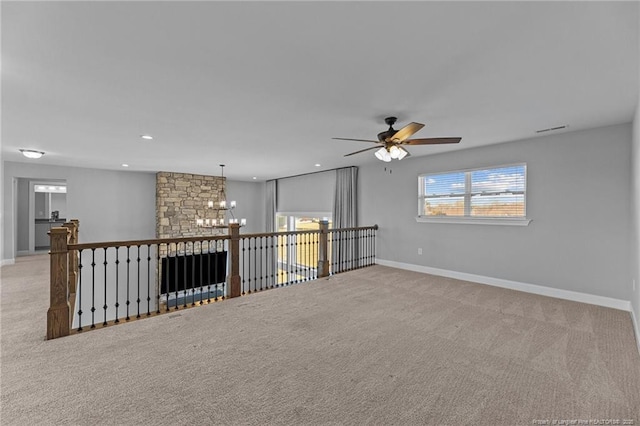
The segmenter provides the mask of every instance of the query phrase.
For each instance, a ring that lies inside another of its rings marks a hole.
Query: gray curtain
[[[336,183],[333,210],[333,228],[345,228],[357,226],[357,185],[358,167],[349,167],[336,170]]]
[[[266,182],[265,195],[266,208],[265,209],[266,215],[265,232],[271,233],[277,231],[276,227],[277,199],[277,180],[271,180]],[[277,237],[268,237],[272,239],[271,243],[272,249],[267,251],[266,256],[266,277],[277,277]],[[262,263],[262,257],[260,261]]]
[[[265,196],[266,208],[266,221],[265,226],[266,232],[275,232],[275,224],[277,208],[277,180],[271,180],[266,182]]]
[[[333,229],[357,227],[357,185],[358,167],[349,167],[336,170],[336,183],[333,210]],[[341,268],[350,269],[358,267],[357,261],[358,257],[358,244],[356,238],[348,238],[353,236],[352,231],[333,233],[331,242],[332,248],[332,270],[335,274],[337,264]]]

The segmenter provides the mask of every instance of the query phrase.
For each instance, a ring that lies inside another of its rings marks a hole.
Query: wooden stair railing
[[[260,254],[260,277],[260,290],[263,290],[262,281],[270,272],[271,284],[267,283],[264,288],[278,287],[278,283],[273,280],[275,271],[271,265],[275,265],[273,256],[280,246],[277,240],[282,237],[301,238],[300,246],[313,245],[317,251],[317,259],[307,253],[307,259],[317,260],[317,269],[307,269],[305,280],[324,277],[350,269],[338,266],[331,258],[336,255],[335,246],[344,239],[347,244],[361,244],[366,253],[361,253],[351,268],[375,264],[375,231],[379,226],[329,229],[327,221],[320,221],[318,230],[296,231],[239,235],[239,224],[230,224],[227,236],[208,236],[88,243],[78,243],[79,220],[73,219],[62,226],[50,229],[50,304],[47,314],[47,340],[70,335],[72,330],[77,291],[83,292],[84,284],[79,288],[81,280],[79,269],[82,265],[79,258],[84,249],[94,253],[97,248],[104,251],[104,326],[118,322],[118,293],[116,292],[115,321],[107,321],[107,287],[106,257],[107,249],[111,248],[138,247],[136,262],[140,263],[140,246],[147,246],[147,262],[151,261],[149,249],[155,244],[159,269],[161,255],[160,246],[164,245],[167,257],[172,243],[178,254],[178,244],[183,244],[183,250],[189,242],[193,251],[195,243],[200,242],[200,253],[202,253],[202,240],[207,241],[207,253],[211,253],[209,242],[215,242],[214,254],[219,242],[227,240],[228,260],[228,274],[222,288],[222,300],[245,295],[245,282],[239,271],[242,263],[243,274],[249,273],[249,294],[251,291],[251,269],[244,270],[251,267],[251,255],[245,259],[245,249],[252,250],[250,242],[253,238],[254,264],[256,257],[256,241],[261,240],[260,249],[270,250],[263,259]],[[127,266],[127,282],[126,321],[129,321],[129,275]],[[154,314],[160,314],[160,281],[158,281],[157,304]],[[138,314],[135,318],[140,318],[140,289],[138,284]],[[92,304],[91,311],[91,328],[95,328]],[[207,285],[207,303],[209,303],[211,285]],[[79,316],[78,332],[82,330],[83,324]],[[178,309],[177,300],[179,287],[176,287],[176,306],[172,309]],[[254,273],[254,292],[256,288],[257,274]],[[298,247],[297,239],[289,248]],[[214,301],[218,300],[216,283]],[[192,289],[192,306],[196,305]],[[147,291],[147,304],[152,299]],[[187,299],[185,286],[184,307]],[[201,292],[200,305],[204,304]],[[358,242],[361,237],[366,245]],[[152,312],[147,312],[145,316],[151,316]],[[169,313],[168,301],[165,307]],[[334,246],[332,256],[330,246]],[[116,268],[118,263],[118,258],[116,253]],[[202,266],[199,273],[202,278]],[[127,248],[127,265],[129,261]],[[159,274],[156,279],[162,280]],[[78,314],[82,313],[80,306]]]

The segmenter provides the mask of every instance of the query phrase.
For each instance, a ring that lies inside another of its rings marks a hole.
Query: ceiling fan
[[[407,139],[422,128],[424,124],[412,122],[398,130],[392,129],[397,119],[396,117],[387,117],[384,122],[389,125],[389,129],[378,134],[378,140],[371,140],[344,138],[331,138],[335,140],[341,140],[365,142],[373,142],[383,147],[375,146],[344,155],[349,156],[371,150],[376,149],[375,156],[382,161],[389,162],[393,159],[400,160],[409,155],[408,151],[401,146],[404,145],[420,145],[443,144],[459,143],[462,139],[458,137],[438,138]]]

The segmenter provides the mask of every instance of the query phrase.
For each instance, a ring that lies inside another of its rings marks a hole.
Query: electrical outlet
[[[418,248],[418,255],[422,255],[422,248]]]

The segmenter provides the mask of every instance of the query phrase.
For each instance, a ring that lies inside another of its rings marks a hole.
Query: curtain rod
[[[321,173],[329,172],[342,169],[346,169],[354,167],[358,167],[356,166],[348,166],[346,167],[342,167],[325,170],[314,172],[304,173],[296,175],[289,176],[267,180],[266,182],[273,181],[275,181],[285,179],[292,178],[309,175]]]

